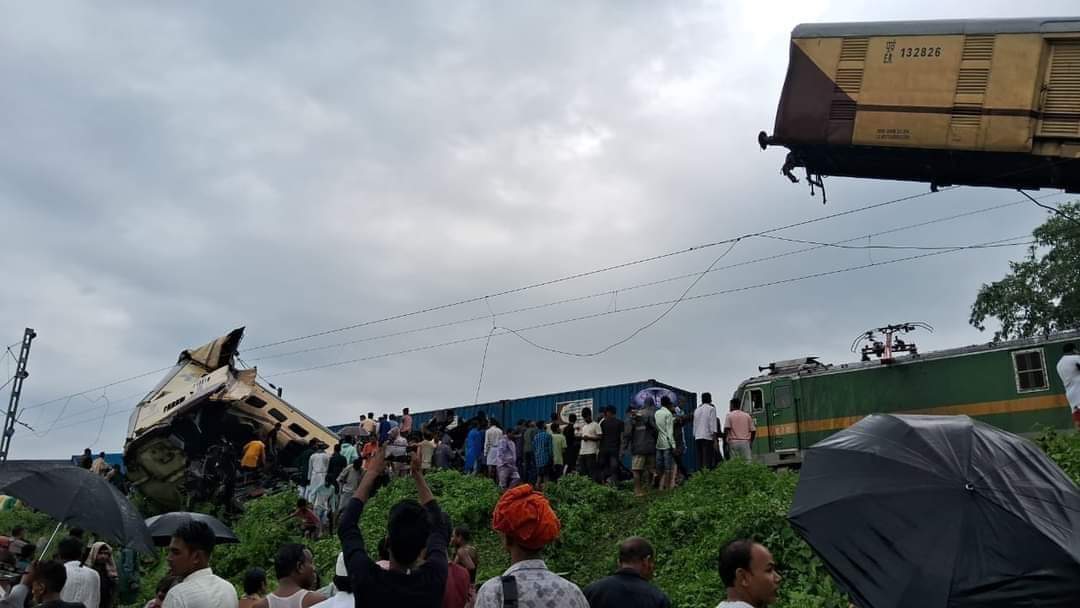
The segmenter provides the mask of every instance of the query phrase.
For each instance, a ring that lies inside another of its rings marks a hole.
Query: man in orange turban
[[[550,571],[541,557],[543,548],[558,538],[561,526],[558,518],[544,495],[533,490],[532,486],[523,484],[506,491],[495,507],[492,518],[492,528],[501,535],[504,547],[511,557],[511,566],[501,576],[488,580],[480,589],[476,597],[475,608],[503,608],[504,597],[515,597],[519,606],[543,605],[555,608],[588,608],[588,603],[581,591],[575,584]]]

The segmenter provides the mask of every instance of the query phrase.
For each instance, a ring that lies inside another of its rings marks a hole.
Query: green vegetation
[[[635,534],[651,539],[657,549],[658,569],[655,581],[679,608],[713,608],[724,593],[716,569],[716,552],[725,539],[755,535],[772,550],[784,574],[780,608],[846,608],[847,603],[811,550],[792,530],[785,520],[798,478],[796,473],[774,472],[757,465],[728,462],[714,471],[695,476],[674,491],[641,499],[634,498],[628,488],[612,489],[573,475],[548,486],[547,493],[562,523],[562,536],[544,555],[550,567],[582,586],[608,574],[613,569],[617,542]],[[222,546],[214,553],[214,571],[239,585],[246,568],[260,566],[272,574],[272,560],[277,547],[286,542],[304,542],[294,521],[285,519],[295,506],[295,494],[281,493],[247,503],[246,512],[231,524],[244,544]],[[443,471],[427,476],[433,491],[456,525],[469,525],[480,554],[479,581],[499,575],[509,564],[497,535],[490,528],[490,516],[500,494],[489,480]],[[361,524],[369,550],[374,555],[385,530],[389,510],[399,499],[416,497],[411,479],[400,479],[381,490],[367,505]],[[1036,441],[1076,482],[1080,483],[1080,435],[1046,432]],[[22,508],[0,513],[0,532],[19,524],[27,527],[30,539],[47,538],[55,524],[46,517]],[[324,582],[329,582],[340,547],[335,534],[309,544]],[[157,582],[165,573],[165,561],[162,555],[145,558],[140,601],[148,600]]]
[[[1023,260],[1010,262],[1010,273],[1001,280],[982,286],[971,309],[969,323],[980,330],[984,330],[987,318],[995,318],[1000,324],[1000,330],[995,332],[995,340],[1033,336],[1077,327],[1080,323],[1080,202],[1061,204],[1057,214],[1053,215],[1033,232],[1034,242]]]

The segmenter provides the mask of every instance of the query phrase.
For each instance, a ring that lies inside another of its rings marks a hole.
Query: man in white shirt
[[[1072,418],[1075,428],[1080,431],[1080,357],[1077,353],[1076,344],[1069,343],[1063,347],[1063,356],[1056,365],[1057,372],[1066,390],[1066,396],[1072,412]]]
[[[168,551],[167,559],[172,576],[180,577],[181,581],[170,589],[164,600],[163,608],[238,608],[238,597],[235,589],[231,583],[214,575],[209,565],[210,559],[216,540],[213,532],[205,522],[191,521],[180,526],[173,535]]]
[[[495,450],[503,435],[503,431],[499,427],[497,421],[491,419],[489,427],[485,432],[484,455],[485,463],[489,472],[489,476],[493,479],[497,479],[497,462]]]
[[[720,576],[726,588],[726,600],[720,602],[717,608],[764,608],[776,601],[781,576],[777,570],[772,555],[763,545],[747,539],[740,539],[729,542],[721,549],[719,564]]]
[[[61,592],[61,599],[66,602],[81,603],[88,608],[98,608],[100,601],[100,577],[97,571],[82,565],[83,544],[76,538],[68,536],[59,542],[57,551],[59,559],[64,563],[67,574],[67,579]]]
[[[320,443],[317,447],[317,451],[311,457],[309,461],[309,479],[307,499],[313,502],[315,493],[320,487],[324,485],[329,467],[330,454],[325,451],[325,447]]]
[[[584,408],[581,413],[584,420],[580,436],[581,441],[579,455],[579,474],[596,478],[597,468],[597,458],[599,451],[599,444],[602,437],[602,430],[600,424],[593,420],[591,408]]]
[[[718,420],[716,410],[712,403],[711,393],[705,392],[702,396],[702,404],[694,411],[693,424],[698,470],[714,469],[717,462],[717,454]]]
[[[333,580],[334,595],[330,598],[314,605],[312,608],[355,608],[355,601],[345,562],[343,553],[339,553],[335,570],[335,576]]]

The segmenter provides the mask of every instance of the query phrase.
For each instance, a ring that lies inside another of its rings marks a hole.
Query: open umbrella
[[[107,480],[101,476],[67,463],[20,461],[10,461],[0,465],[0,493],[16,497],[29,506],[57,520],[59,525],[82,528],[136,550],[149,553],[153,551],[152,540],[140,514],[127,498]]]
[[[233,531],[218,519],[206,514],[190,512],[172,512],[148,518],[145,522],[156,545],[161,546],[168,546],[173,535],[179,527],[192,521],[201,521],[207,524],[214,533],[216,541],[220,544],[240,542]]]
[[[1074,483],[1032,442],[963,416],[918,416],[872,415],[807,450],[789,517],[793,526],[820,556],[840,587],[862,608],[1004,607],[1008,606],[1075,607],[1080,597],[1080,492]]]

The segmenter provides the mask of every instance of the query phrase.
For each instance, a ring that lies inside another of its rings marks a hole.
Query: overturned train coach
[[[236,369],[234,360],[245,329],[239,328],[198,348],[182,351],[176,364],[136,407],[130,418],[124,456],[129,481],[144,495],[162,507],[175,510],[185,508],[189,499],[202,497],[192,496],[207,486],[212,486],[221,472],[210,455],[227,441],[236,449],[254,437],[264,438],[277,423],[282,424],[273,447],[281,463],[292,462],[312,439],[316,439],[326,446],[333,446],[338,439],[335,434],[280,398],[277,393],[257,383],[255,369]]]
[[[1033,189],[1047,187],[1080,193],[1080,17],[819,24],[801,24],[792,31],[789,64],[776,116],[773,134],[759,133],[760,147],[783,146],[791,150],[781,171],[794,182],[796,168],[804,168],[811,185],[820,185],[822,175],[929,182],[931,186],[964,185]]]

